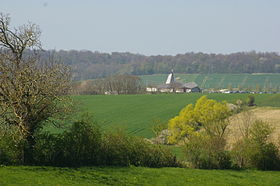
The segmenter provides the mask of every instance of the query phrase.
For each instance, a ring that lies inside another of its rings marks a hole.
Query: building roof
[[[198,85],[194,82],[190,82],[183,84],[184,89],[185,88],[189,88],[190,89],[198,87]]]
[[[172,82],[174,83],[164,84],[158,85],[157,88],[164,89],[180,88],[184,85],[183,84],[179,82]]]
[[[162,89],[170,89],[175,88],[179,89],[181,88],[192,89],[198,87],[198,86],[195,82],[183,83],[185,84],[178,82],[173,82],[175,83],[167,84],[158,85],[157,88]]]
[[[166,80],[166,83],[164,84],[158,85],[157,88],[162,89],[192,89],[198,87],[198,85],[194,82],[183,83],[175,81],[175,77],[174,74],[173,69],[172,69],[170,74],[168,76]]]

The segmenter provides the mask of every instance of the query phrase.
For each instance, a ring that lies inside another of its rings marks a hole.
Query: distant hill
[[[116,74],[148,75],[157,74],[164,74],[169,73],[172,68],[175,73],[201,74],[224,73],[280,73],[280,56],[278,53],[268,52],[264,53],[250,52],[243,52],[228,54],[221,54],[189,53],[174,55],[176,56],[167,55],[147,56],[138,54],[114,52],[112,53],[105,53],[86,51],[77,51],[73,50],[67,51],[59,50],[61,51],[46,51],[45,54],[50,53],[54,53],[56,57],[58,57],[60,61],[71,66],[73,70],[73,75],[75,80],[80,80],[100,78]]]

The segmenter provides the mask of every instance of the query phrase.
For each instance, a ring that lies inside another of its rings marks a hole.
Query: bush
[[[280,170],[280,161],[279,157],[278,150],[274,144],[273,143],[269,143],[262,146],[258,146],[258,144],[255,145],[255,150],[252,151],[252,154],[250,154],[250,159],[253,167],[255,167],[260,170]]]
[[[42,133],[36,136],[36,144],[34,150],[34,159],[36,164],[39,165],[46,165],[61,166],[65,164],[64,155],[64,144],[63,139],[61,134],[52,134],[45,132],[47,133]]]
[[[242,168],[256,168],[260,170],[280,170],[280,160],[279,151],[276,145],[268,141],[268,139],[273,130],[268,123],[261,121],[255,121],[249,129],[249,134],[238,141],[234,146],[232,150],[232,158],[233,162],[237,167]]]
[[[249,149],[250,142],[248,140],[242,139],[240,140],[238,140],[234,145],[231,151],[231,157],[233,165],[233,167],[240,169],[241,168],[249,168],[250,166],[249,167],[250,162],[249,153],[250,150]]]
[[[255,100],[254,96],[250,95],[247,97],[247,101],[246,101],[248,106],[255,106]]]
[[[159,146],[151,144],[144,139],[139,137],[131,136],[126,135],[123,131],[116,131],[118,132],[104,134],[103,143],[104,164],[109,165],[113,165],[126,166],[131,165],[138,166],[157,167],[161,167],[178,166],[176,158],[171,152],[166,149],[162,148]]]
[[[51,165],[62,166],[73,166],[94,165],[98,165],[100,162],[99,158],[100,158],[101,137],[101,133],[98,127],[95,125],[85,121],[78,121],[73,124],[69,130],[61,134],[54,135],[54,134],[43,133],[37,137],[38,140],[36,144],[35,151],[35,159],[37,164]]]
[[[85,121],[81,121],[79,122],[75,122],[69,131],[64,133],[63,137],[64,145],[65,145],[64,150],[64,158],[69,160],[70,161],[70,165],[74,166],[89,165],[98,165],[99,163],[100,152],[101,142],[101,132],[96,124],[92,124]]]
[[[23,153],[22,155],[23,149],[25,144],[23,139],[18,129],[16,128],[3,125],[0,128],[0,164],[6,164],[4,165],[13,164],[19,164],[23,163],[22,161]]]
[[[42,133],[36,137],[37,141],[35,149],[35,156],[36,164],[41,165],[70,166],[87,166],[94,165],[127,166],[131,165],[138,166],[156,167],[171,166],[179,166],[176,158],[172,153],[165,149],[151,144],[142,138],[128,135],[120,131],[102,134],[97,126],[84,121],[74,123],[70,130],[63,133],[54,135],[55,134]]]
[[[152,130],[155,135],[156,136],[160,135],[162,132],[162,131],[167,129],[168,127],[166,123],[164,122],[159,121],[161,120],[155,120],[153,121],[154,125],[152,126]]]
[[[206,96],[202,96],[202,97],[198,99],[195,105],[189,104],[184,108],[180,111],[179,115],[169,120],[168,125],[169,134],[168,139],[168,143],[173,144],[178,143],[194,133],[201,130],[205,130],[210,135],[214,135],[222,137],[224,134],[229,124],[229,118],[232,114],[231,110],[226,102],[218,102],[212,99],[208,99]]]
[[[263,170],[279,170],[280,168],[280,160],[279,151],[277,148],[277,146],[269,141],[269,137],[273,131],[273,129],[268,123],[261,121],[256,121],[252,126],[250,130],[250,140],[252,148],[251,147],[250,156],[251,164],[258,169]]]
[[[201,135],[202,134],[198,135],[194,135],[190,137],[188,142],[186,143],[185,150],[187,160],[191,165],[191,166],[195,168],[212,169],[226,169],[231,168],[231,163],[230,156],[228,152],[224,150],[225,143],[225,139],[217,137],[215,137],[203,134]]]

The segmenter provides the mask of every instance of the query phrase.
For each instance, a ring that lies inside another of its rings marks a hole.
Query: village
[[[176,80],[175,74],[173,70],[170,71],[172,72],[168,75],[166,80],[164,84],[154,85],[148,85],[146,88],[146,92],[149,93],[215,93],[230,94],[234,94],[238,93],[241,94],[275,94],[280,92],[278,91],[268,91],[244,90],[240,90],[240,88],[224,88],[216,89],[212,88],[204,89],[200,88],[198,84],[195,82],[188,82],[184,83],[180,81]]]

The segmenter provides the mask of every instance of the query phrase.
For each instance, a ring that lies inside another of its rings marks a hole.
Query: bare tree
[[[116,94],[133,94],[142,93],[144,89],[143,86],[143,84],[140,77],[129,75],[115,75],[113,76],[107,77],[105,80],[105,86],[107,90],[107,91],[114,92],[114,91],[118,93]]]
[[[23,161],[28,164],[32,163],[34,146],[36,142],[34,137],[34,133],[41,128],[48,119],[63,111],[66,107],[65,96],[69,88],[70,80],[70,72],[67,67],[57,63],[51,58],[48,60],[40,61],[40,54],[42,51],[39,38],[40,34],[39,28],[34,24],[29,24],[13,29],[10,28],[10,18],[8,15],[0,14],[0,106],[1,122],[7,125],[13,125],[17,126],[27,143],[26,148],[25,146]]]

